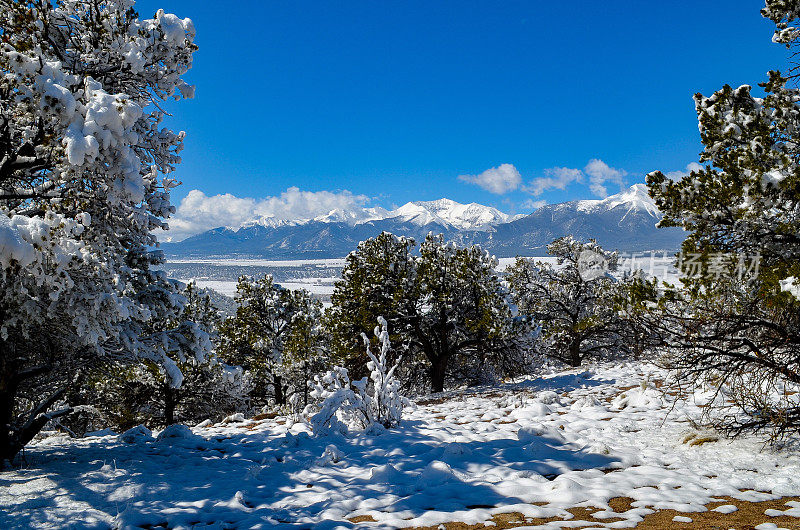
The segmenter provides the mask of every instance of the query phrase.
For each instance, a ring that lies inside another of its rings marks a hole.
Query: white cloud
[[[528,199],[521,204],[521,208],[525,210],[535,210],[547,205],[547,200],[538,200]]]
[[[623,177],[629,174],[624,170],[612,168],[600,159],[591,159],[583,169],[560,167],[549,168],[544,170],[545,176],[533,179],[523,190],[535,196],[541,195],[544,191],[552,189],[565,190],[568,185],[574,182],[583,183],[588,176],[589,190],[594,194],[603,198],[608,197],[608,191],[605,184],[609,182],[617,184],[620,188],[624,186]]]
[[[538,196],[545,191],[549,189],[557,189],[564,190],[569,183],[576,182],[582,182],[583,178],[583,174],[581,170],[562,167],[557,167],[553,168],[544,169],[545,177],[540,177],[532,180],[528,186],[523,187],[523,190],[536,196]]]
[[[685,171],[675,171],[669,172],[664,175],[671,180],[679,180],[693,171],[698,171],[703,169],[702,165],[696,162],[692,162],[686,165]]]
[[[160,239],[168,241],[179,241],[195,234],[217,227],[224,226],[236,228],[262,217],[271,217],[277,220],[291,220],[308,219],[327,214],[338,209],[348,212],[360,212],[370,199],[364,195],[355,195],[348,191],[335,192],[325,191],[314,192],[302,191],[296,187],[290,187],[278,196],[274,196],[258,199],[237,197],[231,194],[208,196],[200,190],[191,190],[178,206],[176,214],[169,219],[170,230]]]
[[[521,183],[521,176],[517,169],[512,164],[504,163],[497,167],[489,169],[477,175],[462,175],[457,178],[462,181],[477,185],[485,190],[495,194],[504,194],[518,189]]]
[[[610,167],[606,163],[599,159],[591,159],[584,168],[584,172],[589,176],[590,189],[592,193],[602,198],[608,197],[608,192],[605,183],[610,182],[616,184],[622,189],[624,183],[622,179],[627,173],[626,171]]]

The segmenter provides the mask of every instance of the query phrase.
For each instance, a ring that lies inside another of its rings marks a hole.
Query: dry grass
[[[707,443],[711,443],[719,441],[719,437],[713,434],[709,435],[702,435],[702,436],[698,433],[691,433],[683,438],[682,443],[691,446],[699,446]]]
[[[445,397],[438,397],[436,398],[430,398],[418,400],[415,401],[416,405],[421,406],[434,405],[438,405],[447,402],[451,398]]]
[[[373,516],[369,515],[360,515],[348,519],[348,522],[349,521],[353,523],[372,522],[376,522],[376,521]]]
[[[771,517],[764,514],[767,509],[787,510],[786,501],[800,501],[800,497],[785,497],[777,500],[752,502],[739,500],[728,497],[717,497],[717,501],[707,504],[708,511],[687,513],[670,510],[659,510],[645,516],[635,528],[643,530],[670,530],[674,529],[701,530],[723,530],[727,529],[752,530],[761,523],[769,522],[783,528],[800,529],[800,519],[788,516]],[[621,517],[594,518],[593,514],[601,510],[593,508],[573,508],[566,510],[573,516],[569,518],[527,518],[520,512],[501,513],[493,516],[489,525],[480,524],[474,525],[461,522],[450,522],[443,525],[447,530],[474,530],[486,528],[505,529],[570,521],[566,526],[573,528],[576,521],[587,521],[589,526],[605,523],[611,523],[624,520],[622,515],[633,507],[633,499],[625,497],[619,497],[608,500],[609,507]],[[715,508],[729,503],[738,507],[737,511],[727,514],[711,511]],[[376,521],[371,515],[362,515],[348,519],[354,523],[367,523]],[[691,517],[692,523],[683,523],[672,521],[675,516]],[[411,530],[435,530],[441,527],[437,525],[428,527],[407,527]],[[544,503],[535,503],[540,506]]]
[[[719,436],[710,436],[697,437],[689,442],[689,446],[699,446],[708,443],[713,443],[719,441]]]

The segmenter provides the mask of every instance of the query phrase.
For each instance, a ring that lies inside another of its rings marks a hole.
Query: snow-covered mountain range
[[[511,216],[500,211],[495,208],[474,203],[464,204],[445,198],[434,201],[422,201],[410,202],[393,210],[377,207],[346,211],[342,209],[335,209],[324,215],[309,219],[282,220],[271,217],[263,217],[246,223],[243,227],[260,226],[270,228],[305,225],[311,223],[343,223],[352,227],[364,223],[386,220],[402,223],[409,223],[416,226],[438,225],[446,229],[471,230],[489,230],[494,226],[523,216]],[[238,227],[227,227],[234,229]]]
[[[334,210],[321,217],[289,221],[265,217],[250,222],[240,227],[220,227],[199,234],[177,243],[162,243],[167,258],[189,258],[214,257],[271,259],[329,258],[346,256],[361,241],[385,231],[421,239],[429,232],[441,233],[458,244],[478,243],[499,257],[543,254],[547,244],[557,237],[570,234],[581,239],[595,238],[604,247],[625,252],[652,250],[676,250],[685,236],[681,229],[659,229],[654,226],[662,216],[643,184],[635,184],[627,190],[602,200],[582,200],[544,206],[527,215],[511,216],[491,207],[474,203],[463,204],[447,199],[411,202],[393,210],[381,208],[364,208],[358,211]]]

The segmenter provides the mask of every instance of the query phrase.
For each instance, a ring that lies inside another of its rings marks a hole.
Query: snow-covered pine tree
[[[448,377],[469,382],[482,381],[491,370],[502,367],[512,368],[504,359],[517,354],[511,315],[506,299],[506,293],[495,270],[497,260],[476,245],[463,248],[445,242],[443,236],[429,234],[421,245],[418,262],[419,294],[417,313],[411,320],[412,332],[411,345],[428,360],[431,391],[441,392]],[[518,365],[517,370],[526,368]]]
[[[286,341],[282,364],[286,379],[289,384],[289,399],[294,412],[299,412],[310,403],[309,383],[313,381],[315,375],[322,373],[329,367],[330,352],[328,347],[329,339],[325,332],[322,320],[322,307],[320,301],[311,299],[307,312],[299,312],[295,314],[289,334]]]
[[[557,265],[520,258],[507,272],[513,300],[522,314],[541,324],[539,346],[544,354],[574,366],[579,366],[587,358],[602,358],[616,354],[621,346],[621,321],[614,303],[617,292],[617,281],[607,272],[617,269],[618,254],[603,250],[594,240],[584,243],[567,236],[556,240],[548,246],[548,253],[558,258]]]
[[[710,96],[695,95],[705,167],[674,181],[659,171],[646,176],[649,189],[664,217],[660,226],[682,226],[689,234],[682,248],[684,269],[686,291],[662,303],[662,311],[652,319],[652,326],[661,329],[667,341],[671,364],[683,379],[713,381],[739,410],[723,412],[715,418],[716,425],[732,433],[769,428],[777,435],[800,431],[800,406],[786,394],[785,384],[800,384],[800,300],[791,295],[791,286],[800,274],[800,113],[800,90],[786,86],[788,79],[776,70],[762,86],[764,96],[754,96],[749,85],[733,88],[727,85]],[[792,46],[798,41],[797,22],[800,5],[797,1],[768,0],[762,14],[778,24],[773,41]]]
[[[796,0],[766,0],[765,6],[761,11],[762,16],[771,20],[776,23],[776,29],[773,36],[773,42],[782,44],[789,48],[791,48],[797,44],[800,37],[800,3]]]
[[[202,357],[184,357],[176,360],[184,380],[179,388],[172,387],[168,376],[160,366],[152,362],[118,363],[104,366],[92,375],[90,393],[94,394],[94,400],[112,427],[124,430],[142,423],[152,427],[160,427],[177,423],[194,423],[207,419],[217,420],[245,408],[247,388],[240,368],[224,365],[213,353]],[[182,295],[186,298],[180,318],[185,321],[192,322],[214,339],[220,322],[220,317],[208,294],[191,283],[184,288]],[[174,323],[167,321],[159,323],[162,328],[171,328]]]
[[[238,305],[236,315],[225,320],[220,328],[218,354],[226,363],[243,367],[249,374],[253,387],[250,395],[253,407],[268,405],[270,399],[277,405],[285,405],[291,393],[302,391],[311,373],[306,373],[310,368],[319,366],[321,344],[316,341],[322,337],[314,323],[321,320],[321,304],[305,290],[288,290],[275,283],[269,274],[257,279],[241,276],[237,286],[236,301]],[[303,380],[294,380],[293,376]]]
[[[326,321],[336,344],[334,362],[348,361],[348,369],[358,375],[369,373],[362,356],[353,357],[353,342],[346,338],[347,333],[365,333],[364,328],[376,318],[385,315],[397,356],[404,355],[399,375],[408,386],[420,376],[433,392],[442,391],[448,377],[458,381],[482,381],[488,372],[498,369],[521,369],[521,363],[505,361],[518,354],[514,340],[514,328],[502,285],[494,269],[497,261],[477,246],[462,248],[446,243],[441,235],[429,234],[420,247],[419,257],[411,254],[414,241],[385,233],[364,242],[349,256],[341,281],[337,283]]]
[[[202,356],[211,344],[197,326],[179,321],[181,297],[161,272],[150,269],[160,256],[146,249],[157,243],[151,231],[167,227],[165,219],[173,211],[168,191],[178,183],[167,176],[178,162],[184,134],[165,129],[159,99],[192,97],[193,89],[182,78],[192,64],[194,29],[191,21],[158,11],[153,19],[139,19],[131,0],[35,2],[0,0],[0,265],[0,463],[11,459],[52,418],[70,409],[50,410],[64,395],[70,383],[97,357],[145,358],[163,367],[176,387],[182,379],[173,357],[178,353]],[[147,323],[159,318],[175,318],[176,328],[149,332]]]
[[[362,377],[368,373],[360,339],[361,335],[371,331],[378,316],[385,318],[393,334],[391,338],[399,353],[407,343],[409,331],[408,316],[415,314],[418,301],[416,263],[412,252],[416,242],[411,239],[384,232],[379,235],[359,243],[358,248],[347,256],[341,280],[336,282],[331,299],[332,306],[326,313],[325,320],[327,330],[331,337],[332,362],[346,367],[352,376]]]

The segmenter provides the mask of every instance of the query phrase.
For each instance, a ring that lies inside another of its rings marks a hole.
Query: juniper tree
[[[541,324],[540,346],[545,354],[576,367],[587,358],[607,357],[616,354],[621,345],[621,322],[614,301],[617,291],[617,280],[607,272],[617,269],[618,254],[603,250],[593,239],[584,244],[567,235],[548,245],[548,253],[557,258],[557,266],[520,257],[507,272],[512,298],[517,305],[520,313]]]
[[[321,319],[321,304],[312,298],[307,291],[286,289],[275,283],[270,275],[257,279],[241,276],[237,285],[236,301],[238,305],[236,315],[226,319],[220,327],[218,353],[225,362],[242,367],[249,373],[253,385],[251,396],[254,405],[265,405],[271,397],[276,405],[287,404],[288,393],[299,390],[304,391],[307,379],[298,381],[286,376],[302,373],[301,366],[305,361],[306,367],[315,366],[321,345],[314,342],[321,337],[313,325]]]
[[[477,246],[462,248],[445,243],[442,236],[429,235],[422,244],[419,256],[411,255],[414,241],[384,233],[362,243],[348,258],[341,281],[337,283],[332,300],[333,305],[326,318],[338,352],[360,353],[347,368],[359,375],[366,372],[364,361],[358,361],[363,355],[349,336],[355,332],[366,333],[376,318],[384,315],[392,334],[391,341],[404,357],[399,374],[407,380],[416,376],[418,368],[425,370],[430,389],[435,392],[443,390],[447,377],[455,380],[474,379],[493,366],[510,368],[512,364],[505,362],[513,353],[511,316],[505,300],[505,293],[494,269],[496,261]]]
[[[322,373],[329,367],[329,337],[326,333],[322,321],[322,308],[320,302],[311,299],[307,311],[299,313],[293,319],[292,326],[286,341],[283,359],[283,369],[293,395],[292,401],[295,411],[299,411],[310,403],[310,384],[314,379],[315,375]]]
[[[181,310],[175,287],[151,266],[159,261],[159,253],[147,250],[156,244],[153,230],[167,227],[166,219],[173,210],[168,191],[178,183],[167,176],[177,165],[184,135],[164,127],[160,99],[192,97],[193,89],[182,78],[192,63],[194,28],[191,21],[158,11],[152,19],[139,19],[131,0],[83,2],[72,0],[48,2],[0,0],[0,271],[0,464],[11,459],[50,419],[70,412],[69,406],[53,410],[75,380],[99,358],[145,358],[167,370],[172,385],[179,386],[182,378],[174,359],[180,355],[202,355],[209,346],[207,338],[196,326],[178,319]],[[152,332],[148,322],[160,317],[173,319],[176,327]]]
[[[671,355],[670,362],[680,375],[691,380],[712,378],[719,390],[727,387],[730,398],[750,414],[724,414],[716,418],[719,426],[734,433],[771,427],[779,434],[800,430],[800,408],[781,391],[787,383],[800,384],[800,301],[787,293],[800,273],[800,127],[800,91],[786,86],[788,78],[773,70],[766,82],[760,84],[764,96],[754,96],[749,85],[733,88],[727,85],[710,96],[694,95],[703,149],[700,159],[706,166],[674,182],[658,171],[647,176],[650,192],[664,216],[659,226],[682,226],[689,234],[681,249],[684,257],[690,256],[703,266],[689,270],[687,260],[682,260],[687,294],[662,305],[662,312],[653,319],[653,326],[663,329]],[[791,47],[799,36],[793,26],[800,8],[797,1],[769,1],[762,13],[778,23],[774,40]]]
[[[485,371],[498,364],[498,357],[516,353],[508,347],[512,344],[512,324],[510,310],[505,299],[505,292],[495,271],[497,260],[477,246],[462,248],[444,242],[443,236],[429,234],[421,245],[418,263],[419,290],[420,296],[417,306],[417,313],[409,319],[412,327],[411,344],[424,355],[429,364],[431,387],[432,392],[442,392],[449,371],[454,364],[471,367],[473,371]]]
[[[326,314],[326,326],[331,336],[332,357],[335,363],[346,367],[353,377],[362,377],[367,374],[363,353],[362,334],[371,334],[376,317],[384,317],[392,334],[391,339],[398,353],[408,344],[409,328],[409,316],[416,314],[418,299],[417,266],[412,252],[415,245],[415,240],[384,232],[375,237],[359,243],[358,248],[347,256],[340,281],[336,282],[331,299],[331,307]],[[392,357],[389,362],[394,363],[397,359]]]

